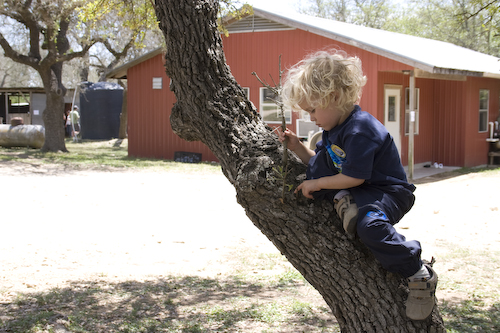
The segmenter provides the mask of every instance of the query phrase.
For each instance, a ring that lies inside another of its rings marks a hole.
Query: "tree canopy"
[[[311,0],[309,6],[302,7],[301,12],[311,15],[334,20],[380,29],[385,29],[387,22],[391,19],[391,15],[394,11],[395,6],[391,4],[389,0]]]
[[[395,3],[388,0],[342,0],[338,1],[326,0],[310,0],[308,5],[302,7],[301,11],[308,14],[350,23],[448,42],[484,53],[496,56],[500,56],[500,5],[499,1],[489,0],[408,0]]]

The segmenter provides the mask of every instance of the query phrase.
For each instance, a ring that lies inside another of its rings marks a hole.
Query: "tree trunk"
[[[60,151],[64,152],[68,151],[65,145],[65,124],[63,120],[64,114],[64,97],[66,90],[61,82],[62,64],[61,64],[61,71],[55,70],[53,66],[46,70],[39,70],[40,75],[44,84],[46,96],[46,108],[43,113],[43,118],[45,129],[45,141],[41,151],[46,152],[56,152]]]
[[[342,332],[445,332],[441,316],[436,308],[430,318],[424,321],[411,321],[406,317],[404,304],[408,291],[403,279],[398,275],[386,272],[362,243],[347,238],[331,203],[310,201],[289,191],[282,199],[282,183],[273,169],[281,165],[283,149],[276,136],[261,120],[252,104],[248,101],[226,65],[216,21],[218,5],[217,0],[156,0],[155,7],[158,19],[166,41],[166,74],[172,79],[171,88],[175,93],[177,101],[172,110],[171,123],[174,132],[184,139],[191,141],[198,140],[206,144],[219,159],[224,174],[236,189],[238,202],[244,207],[249,218],[273,243],[291,263],[321,294],[338,320]],[[288,163],[289,172],[286,176],[286,183],[296,186],[305,178],[305,166],[293,154]]]

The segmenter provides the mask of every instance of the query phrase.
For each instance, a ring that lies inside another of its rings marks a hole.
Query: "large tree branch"
[[[34,15],[30,10],[31,1],[25,3],[25,4],[14,2],[10,3],[11,7],[7,10],[1,10],[0,13],[5,16],[10,18],[20,23],[26,27],[29,32],[29,36],[30,50],[28,54],[29,56],[39,60],[41,59],[40,53],[40,49],[39,40],[41,29]]]
[[[106,75],[125,57],[129,51],[135,44],[135,40],[132,36],[125,46],[119,51],[114,48],[109,42],[108,40],[103,40],[102,43],[106,48],[114,57],[113,61],[112,61],[106,66],[102,66],[100,77],[100,81],[106,80]]]
[[[38,59],[34,57],[24,55],[16,51],[11,47],[10,43],[6,40],[1,32],[0,33],[0,47],[1,45],[4,51],[5,55],[5,56],[11,59],[16,62],[26,65],[30,66],[35,69],[39,68],[38,63]]]
[[[56,40],[57,52],[59,54],[65,54],[70,48],[70,44],[68,40],[67,35],[70,24],[70,18],[65,16],[60,20],[59,27]]]
[[[172,79],[171,88],[178,99],[172,111],[171,122],[173,130],[184,139],[203,141],[220,160],[223,172],[236,189],[238,202],[245,208],[248,217],[275,245],[301,274],[320,292],[336,317],[343,332],[445,332],[437,309],[429,320],[418,322],[410,321],[405,314],[404,302],[407,295],[407,289],[401,277],[385,271],[363,244],[346,236],[330,202],[311,202],[288,191],[282,201],[281,182],[272,179],[273,167],[281,164],[283,147],[271,130],[262,122],[253,105],[248,101],[226,65],[220,36],[217,30],[216,19],[218,8],[216,0],[156,0],[155,7],[161,29],[164,33],[167,49],[165,59],[167,75]],[[289,161],[290,171],[286,183],[297,185],[304,177],[305,166],[293,154]]]
[[[79,51],[75,52],[65,53],[67,54],[58,55],[56,58],[56,62],[64,62],[69,61],[73,59],[82,57],[87,54],[89,50],[96,42],[94,41],[89,44],[83,45],[83,49]]]
[[[134,44],[134,38],[130,38],[126,45],[120,50],[116,50],[107,39],[105,39],[101,41],[108,51],[113,55],[115,59],[125,56],[132,47]]]

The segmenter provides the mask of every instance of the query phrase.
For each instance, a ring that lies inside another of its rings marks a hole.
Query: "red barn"
[[[228,25],[229,37],[223,37],[226,60],[239,84],[248,91],[248,95],[267,123],[273,125],[277,120],[275,107],[267,98],[270,94],[251,73],[255,72],[270,82],[269,75],[278,80],[278,58],[282,56],[282,68],[286,69],[300,60],[306,55],[320,49],[338,48],[361,59],[368,82],[363,91],[360,107],[376,116],[391,131],[400,150],[403,162],[407,165],[409,146],[413,147],[415,164],[439,162],[447,166],[469,167],[487,164],[491,128],[498,125],[500,102],[500,59],[447,43],[298,14],[276,14],[255,8],[253,14]],[[201,153],[203,161],[217,160],[204,144],[182,141],[172,132],[169,122],[170,111],[175,101],[173,93],[168,89],[169,80],[164,71],[162,50],[156,50],[113,71],[108,77],[128,79],[128,114],[129,156],[174,159],[174,152]],[[287,111],[286,115],[289,128],[307,137],[311,124],[301,119],[301,113]],[[410,112],[410,83],[414,81],[414,110]],[[413,143],[409,142],[410,117],[414,119]]]

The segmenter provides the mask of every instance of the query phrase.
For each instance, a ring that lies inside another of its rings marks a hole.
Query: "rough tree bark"
[[[216,23],[218,4],[216,0],[155,0],[155,8],[166,42],[166,73],[172,79],[171,88],[178,99],[172,110],[171,124],[175,133],[189,141],[199,140],[206,144],[220,160],[223,172],[236,189],[238,202],[244,207],[249,218],[273,243],[291,263],[321,294],[338,320],[342,332],[445,332],[442,320],[437,308],[428,320],[417,322],[406,319],[404,302],[407,296],[407,288],[402,278],[383,269],[363,244],[356,240],[348,240],[330,203],[314,202],[288,192],[281,203],[281,182],[273,179],[273,168],[280,165],[282,157],[282,147],[277,138],[261,120],[254,107],[245,97],[226,64]],[[304,178],[305,166],[293,155],[289,160],[288,183],[296,185]]]
[[[61,110],[64,112],[64,106],[65,104],[64,97],[67,91],[62,81],[63,63],[50,60],[46,62],[42,61],[38,71],[42,79],[46,96],[46,108],[42,116],[46,130],[46,136],[44,144],[41,150],[45,152],[51,151],[55,152],[59,151],[68,152],[64,142],[65,130],[63,125]],[[66,36],[69,26],[69,19],[65,19],[61,21],[57,39],[54,46],[59,54],[65,54],[70,48],[69,42]],[[50,56],[45,59],[54,59]]]

